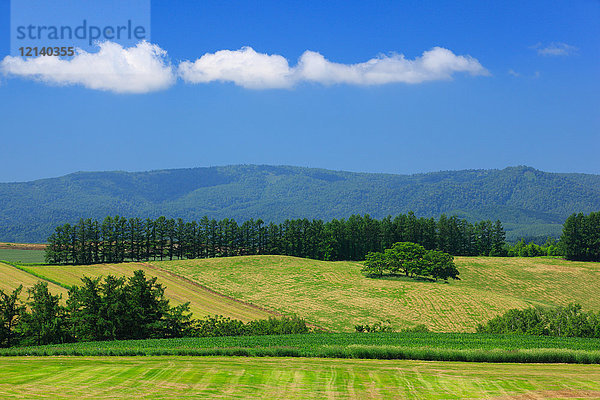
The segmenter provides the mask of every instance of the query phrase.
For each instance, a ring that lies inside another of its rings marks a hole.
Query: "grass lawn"
[[[214,357],[199,358],[183,357],[92,357],[9,357],[0,359],[0,398],[56,398],[67,399],[152,398],[161,399],[214,398],[321,399],[325,398],[354,399],[383,398],[433,399],[500,398],[504,399],[573,398],[600,398],[600,365],[462,363],[391,360],[348,360],[326,359]]]

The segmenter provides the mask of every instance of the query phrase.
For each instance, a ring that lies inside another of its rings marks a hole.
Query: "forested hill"
[[[261,218],[268,222],[279,222],[289,218],[330,219],[347,217],[352,214],[369,214],[376,218],[414,211],[417,216],[436,217],[443,213],[461,216],[473,221],[483,219],[502,220],[510,239],[522,236],[558,235],[567,216],[574,212],[600,211],[600,175],[547,173],[527,167],[511,167],[501,170],[468,170],[406,175],[355,173],[285,166],[238,165],[234,166],[164,170],[145,172],[80,172],[56,178],[25,182],[0,184],[0,241],[43,242],[58,224],[77,222],[80,217],[103,218],[109,214],[130,217],[180,217],[186,220],[197,220],[204,216],[218,218],[233,218],[240,222],[250,218]]]

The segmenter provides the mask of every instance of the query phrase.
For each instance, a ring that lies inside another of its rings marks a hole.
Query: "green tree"
[[[440,251],[432,250],[426,253],[423,258],[425,264],[424,271],[424,275],[433,277],[435,280],[442,279],[446,281],[450,278],[458,281],[459,272],[454,263],[454,257],[451,255]]]
[[[378,252],[369,252],[366,257],[364,262],[364,266],[361,270],[371,275],[377,275],[382,278],[384,272],[388,267],[388,259],[384,253]]]
[[[56,343],[63,343],[69,340],[68,330],[66,324],[66,313],[64,308],[60,304],[61,295],[52,295],[48,290],[48,286],[46,282],[38,282],[33,287],[28,289],[28,304],[30,311],[22,315],[22,321],[19,325],[22,334],[24,338],[24,344],[42,345]]]
[[[16,335],[14,327],[18,324],[21,317],[25,311],[25,306],[19,302],[19,296],[24,286],[20,285],[11,294],[7,294],[0,290],[0,347],[9,347],[14,343],[14,339]]]
[[[391,249],[386,250],[386,255],[389,259],[390,269],[393,272],[399,271],[403,273],[407,276],[421,275],[424,267],[423,256],[425,255],[426,251],[424,247],[418,244],[410,242],[398,242],[393,244]]]

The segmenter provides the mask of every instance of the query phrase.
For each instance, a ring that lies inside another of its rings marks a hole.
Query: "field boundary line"
[[[26,267],[10,262],[4,260],[0,260],[0,263],[7,265],[24,272],[37,278],[56,285],[63,288],[67,290],[71,290],[71,286],[62,283],[46,277],[33,271],[28,270]]]

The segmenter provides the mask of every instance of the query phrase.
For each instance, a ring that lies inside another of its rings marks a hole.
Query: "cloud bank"
[[[54,85],[81,85],[87,88],[122,93],[145,93],[169,88],[180,77],[185,83],[194,84],[217,82],[230,82],[247,89],[281,89],[290,88],[302,82],[307,82],[325,85],[340,84],[367,86],[397,83],[416,84],[429,81],[448,80],[458,73],[466,73],[470,75],[489,75],[488,71],[476,59],[466,55],[457,55],[445,48],[436,47],[411,60],[400,54],[382,55],[362,63],[350,64],[334,63],[316,51],[305,51],[295,66],[291,66],[286,58],[280,55],[259,53],[250,47],[244,47],[238,50],[223,50],[203,55],[195,61],[182,61],[177,68],[168,63],[166,51],[153,44],[142,42],[134,47],[124,48],[117,43],[105,42],[99,45],[99,52],[91,53],[80,50],[71,60],[52,57],[26,58],[7,56],[0,63],[0,70],[7,76],[23,77]]]
[[[194,62],[184,61],[178,67],[179,76],[187,83],[206,83],[216,81],[231,82],[248,89],[289,88],[300,82],[311,82],[323,84],[378,85],[393,83],[404,83],[415,84],[427,81],[451,79],[455,73],[465,72],[471,75],[489,75],[488,71],[475,59],[469,56],[457,56],[452,51],[439,47],[435,47],[413,60],[406,59],[403,55],[396,54],[374,58],[363,63],[345,64],[331,62],[319,53],[311,51],[304,52],[295,67],[290,67],[287,59],[281,56],[258,53],[249,46],[235,51],[226,50],[205,54]]]
[[[577,47],[564,43],[559,42],[555,43],[552,43],[546,46],[542,46],[541,42],[531,47],[537,50],[538,55],[545,56],[568,56],[577,53],[578,49]]]
[[[95,53],[90,53],[80,50],[72,59],[64,59],[50,56],[44,57],[26,58],[7,56],[0,64],[0,69],[5,75],[22,77],[32,79],[53,85],[81,85],[87,88],[118,93],[145,93],[165,89],[174,84],[176,79],[173,67],[166,62],[166,52],[156,45],[145,42],[138,43],[135,47],[125,48],[116,43],[105,42],[99,44],[99,51]]]

